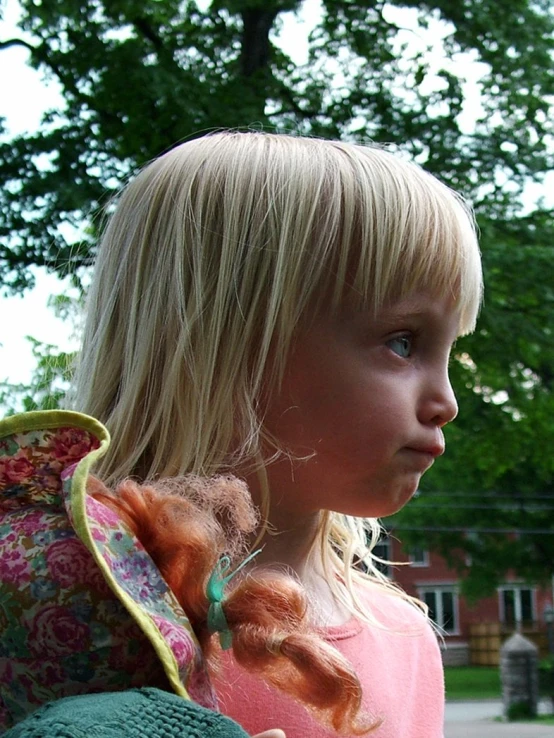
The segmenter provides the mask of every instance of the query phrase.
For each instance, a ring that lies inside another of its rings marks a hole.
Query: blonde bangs
[[[332,309],[337,310],[345,299],[356,308],[374,312],[421,289],[440,297],[451,297],[460,314],[460,335],[471,332],[474,328],[481,303],[483,289],[481,261],[474,218],[470,207],[460,196],[419,167],[394,157],[383,149],[344,145],[333,141],[333,147],[347,155],[349,166],[340,170],[340,180],[331,188],[326,188],[325,196],[327,212],[341,213],[331,228],[328,221],[324,222],[325,234],[322,255],[332,253],[334,262],[323,276],[321,294],[332,295]]]

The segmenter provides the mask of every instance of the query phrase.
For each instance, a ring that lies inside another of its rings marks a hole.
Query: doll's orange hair
[[[245,536],[254,531],[258,522],[246,485],[233,477],[216,477],[208,481],[190,475],[153,485],[140,485],[130,480],[123,481],[112,495],[98,479],[89,478],[89,491],[96,499],[114,509],[140,541],[154,561],[187,615],[209,662],[214,660],[217,650],[216,640],[207,625],[208,601],[206,592],[207,582],[222,554],[229,555],[235,567],[246,554]],[[301,585],[293,576],[271,569],[256,568],[229,583],[225,594],[224,611],[232,636],[233,653],[237,663],[261,676],[272,685],[298,699],[338,733],[360,735],[368,732],[378,724],[360,716],[362,693],[361,684],[351,666],[339,652],[323,640],[309,625],[307,600]]]

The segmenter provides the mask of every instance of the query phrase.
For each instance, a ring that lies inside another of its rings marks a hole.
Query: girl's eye
[[[389,349],[402,358],[407,358],[411,356],[412,350],[412,337],[408,335],[401,335],[391,339],[386,343]]]

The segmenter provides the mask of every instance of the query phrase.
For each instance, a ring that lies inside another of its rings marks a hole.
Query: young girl
[[[109,484],[130,476],[143,481],[192,472],[204,476],[232,472],[245,480],[264,521],[251,545],[263,544],[260,562],[294,571],[310,594],[313,625],[352,663],[362,683],[365,709],[380,725],[373,734],[379,738],[438,738],[442,736],[443,682],[439,647],[422,611],[378,573],[369,550],[379,537],[378,518],[398,511],[415,493],[421,476],[444,450],[442,429],[458,412],[448,375],[449,353],[457,337],[473,329],[482,292],[481,266],[472,214],[461,199],[429,174],[380,148],[270,134],[229,132],[215,134],[183,143],[144,169],[123,192],[100,245],[73,403],[106,424],[115,440],[96,471]],[[224,710],[253,734],[278,725],[292,738],[334,735],[314,722],[312,714],[250,676],[229,656],[216,684]],[[362,559],[370,573],[362,574],[355,564]]]

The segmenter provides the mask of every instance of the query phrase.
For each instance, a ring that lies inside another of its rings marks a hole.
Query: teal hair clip
[[[230,568],[231,562],[229,556],[223,556],[216,565],[208,581],[206,590],[207,598],[210,603],[207,616],[207,625],[210,633],[219,633],[219,639],[222,650],[229,650],[232,646],[232,633],[229,627],[223,608],[225,589],[227,585],[236,574],[259,554],[261,553],[261,549],[250,554],[233,572],[227,574]]]

